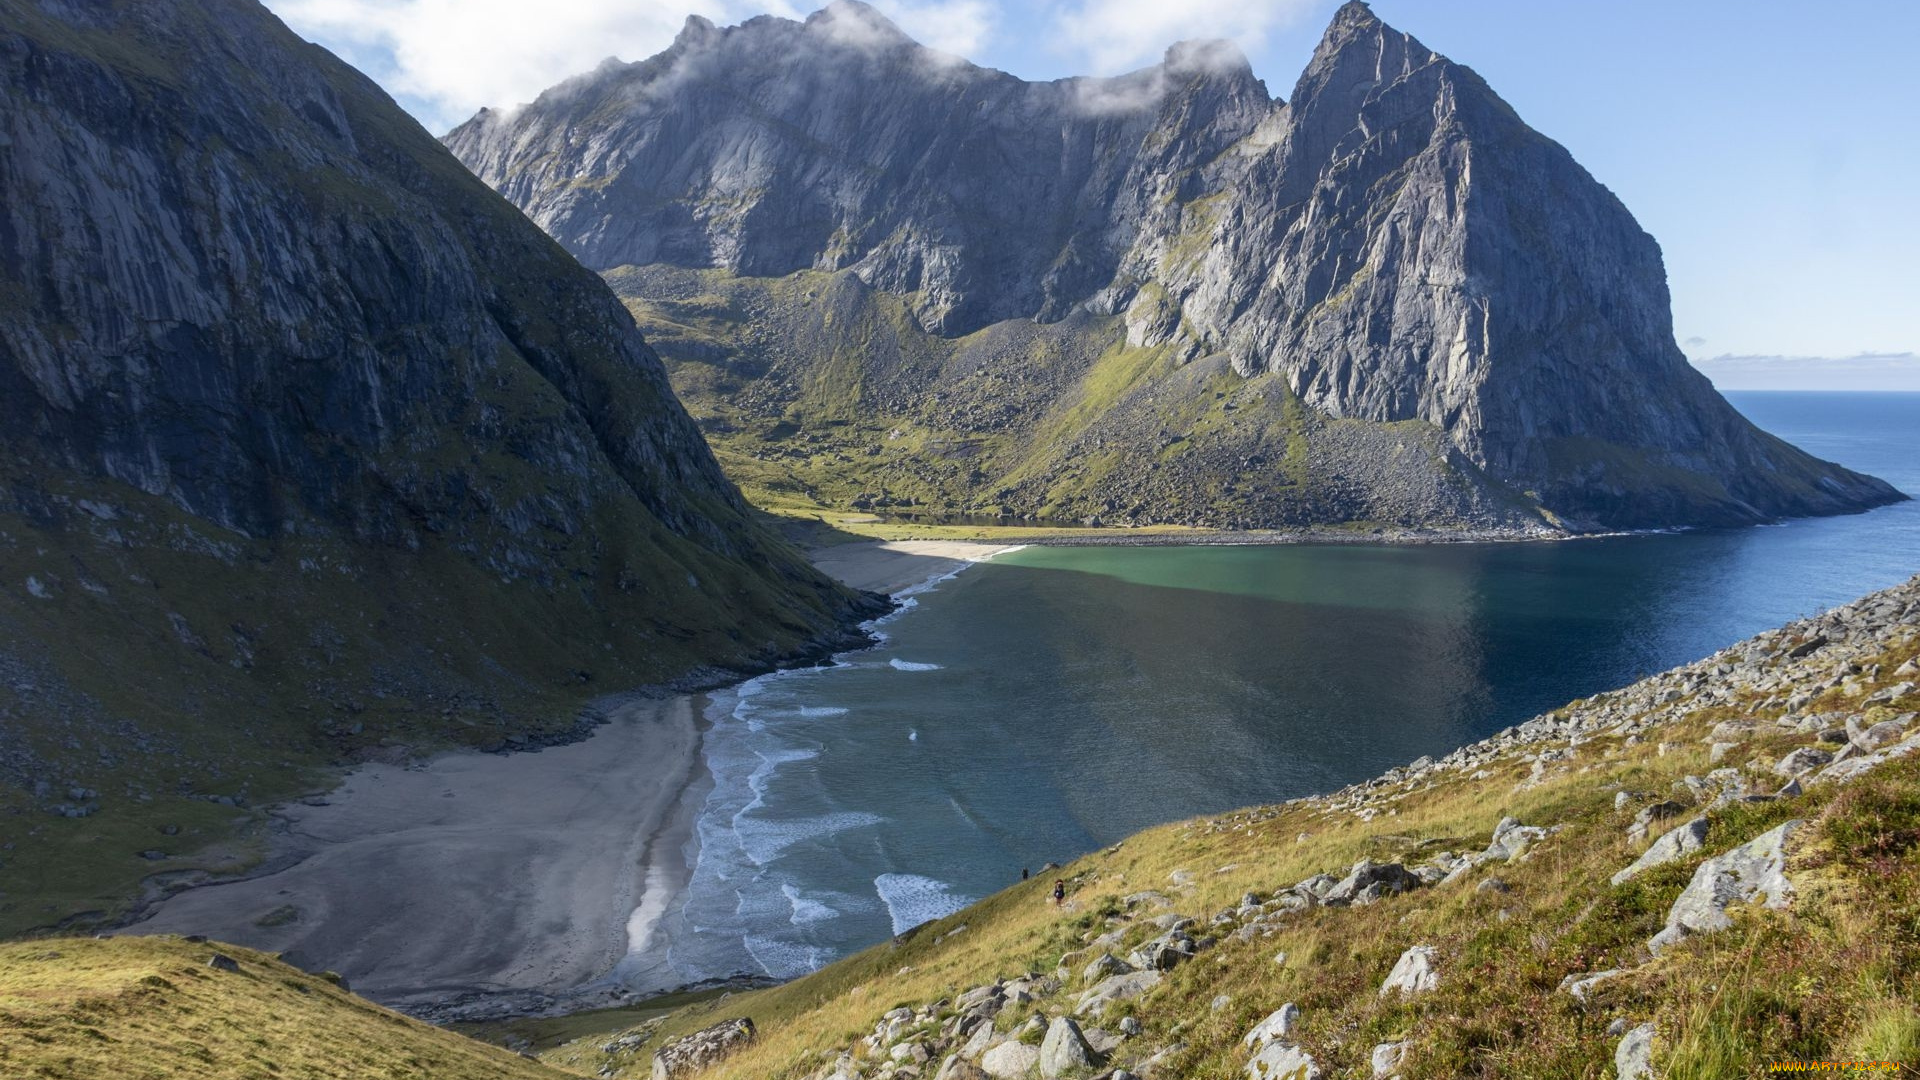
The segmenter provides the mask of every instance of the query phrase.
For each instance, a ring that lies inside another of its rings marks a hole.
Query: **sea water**
[[[712,697],[705,754],[715,782],[699,824],[692,881],[669,927],[670,967],[683,981],[737,972],[792,977],[962,906],[1039,870],[1163,821],[1334,789],[1424,755],[1438,755],[1564,703],[1700,657],[1748,635],[1920,573],[1920,503],[1906,503],[1865,514],[1751,528],[1518,545],[1026,548],[927,587],[875,627],[883,642],[832,667],[768,675]],[[1729,394],[1755,422],[1810,451],[1920,493],[1920,394]]]

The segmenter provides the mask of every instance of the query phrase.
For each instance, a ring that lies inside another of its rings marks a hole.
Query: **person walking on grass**
[[[1056,879],[1052,893],[1052,901],[1057,906],[1064,902],[1065,892],[1065,884],[1063,879]]]

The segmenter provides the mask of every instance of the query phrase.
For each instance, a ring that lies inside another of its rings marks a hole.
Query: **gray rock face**
[[[980,1059],[980,1066],[987,1074],[1000,1080],[1011,1080],[1027,1076],[1038,1066],[1041,1054],[1037,1048],[1015,1041],[1009,1041],[1000,1044],[987,1051]]]
[[[1244,1036],[1242,1042],[1245,1047],[1256,1050],[1274,1041],[1291,1039],[1300,1017],[1300,1010],[1294,1003],[1286,1003],[1265,1018]]]
[[[1166,349],[1174,365],[1209,357],[1245,379],[1271,375],[1287,390],[1268,416],[1300,401],[1320,416],[1375,422],[1414,421],[1440,434],[1435,461],[1486,498],[1447,504],[1446,512],[1494,522],[1517,505],[1542,507],[1559,520],[1623,526],[1746,522],[1779,515],[1849,511],[1900,497],[1885,484],[1815,460],[1752,428],[1688,365],[1674,343],[1661,252],[1620,203],[1560,147],[1529,128],[1477,75],[1383,24],[1360,2],[1341,8],[1288,101],[1274,101],[1231,45],[1183,42],[1159,65],[1124,77],[1032,84],[920,48],[865,4],[840,0],[801,23],[765,17],[726,30],[693,18],[669,51],[637,64],[609,63],[510,115],[484,112],[446,136],[459,158],[594,269],[672,265],[756,278],[839,271],[907,303],[919,328],[947,339],[1018,320],[1063,324],[1083,338],[1118,319],[1129,347]],[[1199,392],[1160,375],[1176,399]],[[1242,455],[1278,459],[1274,445]]]
[[[676,677],[695,665],[764,661],[831,627],[851,599],[755,525],[669,388],[662,366],[609,289],[465,171],[369,80],[295,36],[252,0],[178,4],[69,4],[0,0],[0,517],[7,532],[95,565],[94,596],[136,636],[156,628],[171,650],[154,680],[196,695],[192,715],[258,714],[273,688],[322,681],[331,697],[385,702],[343,734],[378,741],[384,710],[434,718],[490,698],[562,687],[578,701],[593,664],[616,686]],[[352,675],[367,662],[400,671],[375,695]],[[578,632],[580,651],[559,662],[542,642]],[[151,555],[172,561],[151,578],[129,569]],[[117,675],[86,671],[93,688]],[[279,681],[254,680],[256,661]]]

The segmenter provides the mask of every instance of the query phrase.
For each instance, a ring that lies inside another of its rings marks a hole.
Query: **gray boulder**
[[[1041,1075],[1051,1080],[1076,1069],[1092,1069],[1098,1062],[1098,1055],[1075,1022],[1066,1016],[1053,1018],[1040,1048],[1038,1061]]]
[[[1108,977],[1084,992],[1076,1002],[1075,1015],[1101,1015],[1112,1002],[1136,999],[1158,984],[1162,977],[1158,970],[1146,970]]]
[[[1380,994],[1384,996],[1397,991],[1404,995],[1412,995],[1432,990],[1437,982],[1437,973],[1433,964],[1435,949],[1431,946],[1422,945],[1413,947],[1405,951],[1397,961],[1380,989]]]
[[[1242,1038],[1243,1047],[1258,1049],[1272,1042],[1290,1040],[1298,1023],[1300,1011],[1294,1003],[1286,1003],[1263,1019]]]
[[[663,1044],[654,1054],[652,1072],[653,1080],[667,1080],[701,1071],[743,1047],[755,1037],[754,1023],[748,1018],[738,1018],[725,1021]]]
[[[1792,778],[1832,762],[1835,757],[1831,752],[1814,747],[1801,747],[1789,753],[1774,766],[1773,771],[1782,778]]]
[[[1323,1074],[1314,1058],[1304,1049],[1287,1042],[1274,1042],[1266,1045],[1249,1060],[1245,1072],[1249,1080],[1318,1080]]]
[[[1680,859],[1702,847],[1709,831],[1709,821],[1704,815],[1671,830],[1658,839],[1633,863],[1612,876],[1611,883],[1617,886],[1656,866]]]
[[[1715,932],[1733,925],[1726,908],[1735,903],[1748,903],[1762,898],[1766,907],[1783,908],[1793,893],[1785,874],[1785,842],[1803,822],[1796,818],[1720,856],[1703,862],[1668,914],[1666,927],[1648,943],[1655,955],[1693,934]]]
[[[1103,979],[1114,975],[1125,974],[1134,970],[1132,966],[1109,953],[1105,953],[1086,965],[1082,972],[1082,980],[1087,983],[1096,983]]]
[[[1400,1067],[1405,1057],[1407,1044],[1404,1040],[1379,1044],[1373,1048],[1370,1061],[1372,1076],[1377,1080],[1390,1076]]]
[[[1334,885],[1321,900],[1328,906],[1365,905],[1384,896],[1398,894],[1420,887],[1421,879],[1400,863],[1376,863],[1366,858],[1354,865],[1348,876]]]
[[[1650,1080],[1653,1076],[1651,1061],[1652,1044],[1656,1034],[1655,1026],[1650,1023],[1644,1023],[1627,1031],[1616,1048],[1615,1067],[1618,1080]]]
[[[1032,1046],[1012,1040],[995,1045],[980,1057],[980,1065],[983,1071],[997,1080],[1017,1080],[1030,1074],[1039,1064],[1042,1051]]]

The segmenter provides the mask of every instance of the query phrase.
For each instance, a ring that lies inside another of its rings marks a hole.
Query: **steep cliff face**
[[[217,794],[231,804],[285,791],[310,764],[387,745],[464,741],[488,747],[569,728],[588,697],[713,666],[754,667],[832,639],[867,602],[816,576],[795,551],[757,526],[672,394],[661,365],[607,287],[479,182],[365,78],[294,35],[252,0],[163,5],[93,0],[0,0],[0,612],[0,804],[114,822]],[[14,854],[0,925],[64,914],[60,901],[29,910],[33,859]],[[36,884],[105,891],[137,867],[132,848],[112,854],[127,864]]]
[[[1273,101],[1230,45],[1185,43],[1160,65],[1123,77],[1030,84],[918,47],[863,3],[840,0],[802,23],[764,17],[724,31],[694,18],[670,50],[639,64],[609,63],[510,115],[484,112],[446,137],[458,156],[594,269],[661,266],[716,270],[761,283],[803,272],[844,272],[904,303],[921,330],[951,342],[1008,321],[1121,320],[1127,348],[1165,351],[1173,367],[1208,358],[1246,377],[1270,375],[1320,420],[1417,423],[1441,438],[1439,470],[1482,492],[1474,520],[1509,524],[1512,509],[1575,525],[1719,524],[1859,509],[1899,497],[1882,483],[1812,459],[1750,427],[1688,366],[1673,341],[1661,253],[1621,204],[1558,146],[1532,130],[1474,74],[1383,24],[1360,2],[1341,8],[1289,101]],[[1076,513],[1113,502],[1112,494],[1034,502],[1003,494],[1038,467],[1027,456],[943,506]],[[1155,520],[1226,519],[1203,492],[1191,489],[1145,511]],[[1260,520],[1361,518],[1370,511],[1314,496]],[[1219,458],[1207,465],[1233,484],[1265,485],[1271,478]],[[700,416],[725,413],[739,399],[709,398],[676,374]],[[627,276],[626,296],[649,304],[678,298],[635,291],[654,276]],[[761,418],[810,419],[790,395]],[[666,352],[671,366],[712,358]]]

